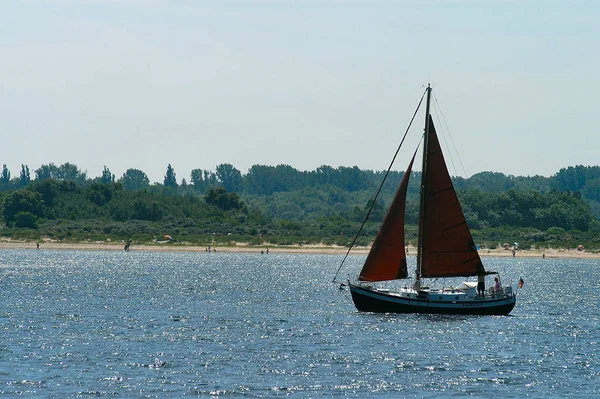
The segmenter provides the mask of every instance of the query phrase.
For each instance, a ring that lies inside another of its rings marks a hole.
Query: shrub
[[[21,228],[25,228],[36,229],[38,228],[36,216],[29,212],[19,212],[13,217],[15,227]]]

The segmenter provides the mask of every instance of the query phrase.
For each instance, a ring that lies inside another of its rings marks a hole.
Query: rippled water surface
[[[389,315],[357,313],[347,292],[330,283],[342,257],[337,255],[278,255],[207,253],[173,253],[0,250],[0,393],[33,397],[132,397],[365,397],[450,398],[455,397],[556,398],[600,396],[600,322],[599,300],[600,262],[596,260],[484,259],[487,269],[501,271],[505,282],[515,283],[521,275],[527,283],[519,293],[516,309],[509,317],[481,316]],[[351,256],[342,274],[356,274],[364,256]]]

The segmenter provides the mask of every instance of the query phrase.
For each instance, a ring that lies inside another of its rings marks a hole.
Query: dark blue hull
[[[453,301],[437,301],[432,298],[436,295],[420,295],[417,297],[410,298],[358,286],[350,284],[350,288],[354,304],[359,311],[382,313],[414,313],[437,314],[476,315],[508,315],[512,310],[516,303],[516,297],[514,294],[497,298],[486,297],[485,299],[469,298],[465,298],[461,295],[461,300]]]

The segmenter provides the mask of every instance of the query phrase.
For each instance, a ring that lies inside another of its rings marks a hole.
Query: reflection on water
[[[597,288],[600,266],[596,260],[485,258],[486,268],[501,271],[505,283],[526,280],[510,317],[372,314],[356,312],[347,292],[330,283],[342,255],[278,255],[207,253],[168,253],[4,250],[0,252],[0,332],[0,392],[13,395],[59,397],[98,396],[137,397],[224,396],[266,397],[363,396],[418,397],[513,397],[554,398],[598,396],[600,330]],[[344,273],[355,274],[365,257],[351,255]]]

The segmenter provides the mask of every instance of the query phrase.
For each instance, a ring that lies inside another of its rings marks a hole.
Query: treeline
[[[313,171],[300,171],[288,165],[269,166],[255,165],[250,168],[247,173],[243,174],[231,164],[219,164],[214,171],[195,169],[191,171],[189,179],[183,178],[179,183],[174,169],[170,164],[167,166],[163,182],[151,184],[146,173],[138,169],[128,169],[118,180],[105,165],[101,176],[93,178],[88,177],[86,172],[82,172],[76,165],[68,163],[57,165],[52,163],[42,166],[34,171],[35,178],[32,178],[28,165],[23,165],[18,177],[13,175],[4,164],[0,176],[0,191],[27,187],[33,181],[39,181],[48,179],[73,181],[79,186],[85,186],[94,183],[105,183],[120,182],[126,190],[138,190],[150,187],[162,186],[185,189],[190,187],[203,194],[212,188],[223,186],[229,191],[260,195],[269,195],[279,192],[286,192],[298,190],[308,187],[332,186],[351,192],[371,188],[381,180],[382,172],[363,171],[356,167],[340,167],[322,166]],[[390,179],[399,182],[403,172],[392,172]]]
[[[312,171],[300,171],[288,165],[267,166],[263,165],[254,165],[245,174],[230,164],[219,164],[214,171],[198,169],[192,170],[189,176],[178,181],[174,168],[167,164],[163,182],[152,183],[143,171],[136,169],[129,169],[117,179],[105,165],[101,176],[90,178],[74,164],[68,163],[57,165],[50,163],[33,171],[34,177],[32,177],[28,166],[23,164],[17,177],[4,164],[0,176],[0,191],[10,190],[27,187],[31,182],[49,179],[74,181],[78,186],[84,186],[94,183],[106,183],[119,182],[128,190],[137,190],[150,187],[162,186],[185,189],[190,186],[201,194],[217,186],[222,186],[231,192],[263,195],[300,190],[305,188],[331,186],[350,192],[373,189],[379,185],[384,174],[383,171],[362,170],[357,167],[334,167],[323,165]],[[494,172],[480,172],[467,179],[458,177],[454,178],[455,187],[459,190],[478,190],[491,193],[498,193],[510,190],[534,190],[546,193],[553,190],[562,191],[581,192],[582,198],[600,203],[600,166],[579,166],[563,168],[551,177],[535,176],[515,176]],[[391,171],[388,179],[391,187],[396,187],[404,172]],[[416,194],[420,173],[415,171],[412,187],[409,193]]]
[[[265,225],[260,215],[248,210],[237,194],[228,192],[222,187],[212,189],[204,196],[178,196],[171,192],[155,193],[143,190],[124,190],[122,183],[93,183],[81,188],[71,180],[46,179],[32,182],[27,188],[3,192],[0,197],[2,205],[2,218],[6,226],[5,231],[19,233],[18,229],[39,230],[41,235],[60,239],[77,238],[105,240],[110,239],[138,239],[144,241],[159,239],[165,235],[179,235],[189,237],[218,233],[234,233],[242,235],[255,235],[261,233],[249,227]]]
[[[230,164],[217,165],[215,172],[197,169],[191,171],[189,183],[185,178],[178,181],[173,166],[167,165],[163,182],[151,184],[143,170],[129,169],[117,179],[106,166],[100,176],[91,179],[74,164],[45,165],[34,171],[35,178],[31,178],[29,168],[23,164],[19,177],[12,177],[5,165],[0,176],[0,202],[4,227],[0,234],[6,236],[52,237],[61,239],[128,240],[148,241],[171,235],[181,240],[198,243],[210,242],[217,237],[228,242],[237,240],[275,243],[324,242],[348,245],[362,221],[385,172],[365,170],[356,168],[322,166],[313,171],[299,171],[287,165],[271,166],[254,165],[245,175]],[[467,179],[454,179],[469,224],[476,239],[490,245],[519,239],[522,245],[555,245],[575,240],[592,247],[596,246],[599,224],[592,212],[600,199],[600,171],[598,167],[578,167],[562,169],[552,177],[517,177],[484,171]],[[358,242],[367,245],[375,234],[402,176],[402,172],[392,172]],[[409,224],[417,225],[419,172],[414,171],[409,189],[406,217]],[[409,240],[414,239],[415,228],[409,228]]]
[[[305,223],[294,220],[275,219],[255,207],[248,207],[237,193],[231,193],[221,186],[209,189],[207,193],[201,195],[181,194],[166,186],[159,192],[155,190],[125,190],[122,183],[94,183],[81,187],[71,180],[47,179],[33,182],[25,188],[0,192],[3,226],[0,230],[1,236],[19,239],[47,239],[66,241],[132,241],[137,243],[155,241],[164,241],[167,236],[174,238],[174,242],[187,242],[196,244],[244,242],[258,245],[264,242],[273,244],[320,243],[346,245],[352,233],[357,230],[358,225],[337,216],[332,216]],[[363,234],[374,235],[377,227],[371,223]],[[361,243],[367,245],[370,238],[364,238]]]

